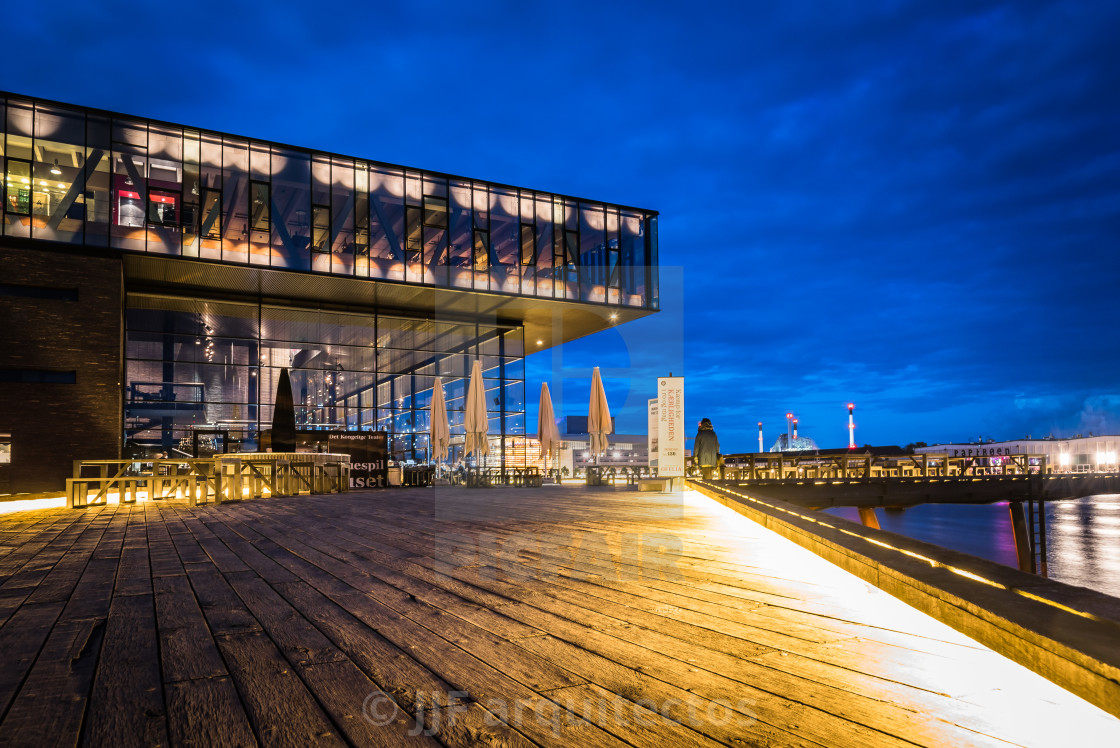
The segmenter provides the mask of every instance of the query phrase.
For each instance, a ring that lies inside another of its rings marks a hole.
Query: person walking
[[[712,470],[719,462],[719,445],[718,438],[709,419],[705,418],[700,421],[693,448],[694,464],[700,467],[703,480],[711,480]]]

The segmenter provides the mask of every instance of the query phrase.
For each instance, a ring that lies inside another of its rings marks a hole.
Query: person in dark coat
[[[719,459],[719,445],[718,438],[709,419],[705,418],[700,421],[698,431],[694,440],[693,463],[701,468],[703,480],[710,480],[712,475],[712,468],[718,465]]]

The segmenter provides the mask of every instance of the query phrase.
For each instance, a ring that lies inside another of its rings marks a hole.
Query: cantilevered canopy
[[[525,353],[530,354],[651,314],[656,310],[566,300],[516,296],[462,289],[450,289],[371,279],[351,278],[304,272],[205,262],[185,258],[125,254],[123,258],[126,281],[131,290],[169,291],[179,295],[191,291],[211,295],[215,294],[283,302],[308,302],[341,310],[391,312],[449,320],[487,320],[499,324],[517,324],[525,327]]]

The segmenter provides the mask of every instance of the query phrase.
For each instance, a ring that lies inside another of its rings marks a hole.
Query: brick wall
[[[0,432],[12,433],[11,465],[0,466],[0,493],[63,490],[74,459],[112,459],[120,456],[122,357],[122,268],[120,259],[38,249],[0,247],[0,284],[77,289],[77,300],[50,299],[0,293],[0,369],[76,371],[76,383],[35,383],[0,381]]]

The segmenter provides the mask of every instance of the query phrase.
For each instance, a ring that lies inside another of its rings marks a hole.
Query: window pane
[[[370,173],[370,242],[371,276],[397,280],[404,280],[404,253],[402,244],[404,232],[403,176],[400,172],[373,167]]]
[[[6,201],[5,208],[8,214],[25,215],[31,215],[31,162],[9,157],[6,161],[7,169],[5,180],[6,188]]]
[[[329,157],[313,154],[311,166],[312,224],[312,270],[318,272],[330,272],[331,266],[330,254],[332,246],[330,211],[332,191],[331,186],[331,165]]]
[[[249,203],[248,142],[226,137],[222,143],[223,165],[223,231],[222,260],[243,263],[249,260]]]
[[[214,189],[202,189],[202,213],[201,234],[205,239],[219,240],[222,232],[221,205],[221,191]]]
[[[113,150],[112,171],[113,208],[111,242],[115,248],[144,251],[146,242],[145,220],[146,216],[148,163],[147,152],[147,127],[145,123],[114,118],[112,125]]]
[[[580,204],[580,262],[582,286],[581,299],[587,301],[606,302],[606,266],[605,219],[603,206],[592,204]]]
[[[81,242],[83,237],[84,209],[84,116],[80,113],[54,107],[37,106],[35,113],[35,161],[33,167],[33,205],[34,215],[32,235],[36,238],[67,242]]]
[[[269,186],[267,182],[253,181],[252,185],[250,207],[250,223],[252,232],[262,232],[265,236],[261,241],[267,241],[267,235],[271,230]]]
[[[275,206],[276,218],[271,224],[272,266],[283,267],[304,270],[310,269],[311,215],[310,187],[311,177],[310,153],[277,149],[272,154],[271,162],[272,172],[271,205]]]
[[[429,282],[442,286],[448,286],[448,230],[449,220],[447,199],[443,197],[424,196],[424,225],[423,234],[425,263]]]
[[[471,258],[473,241],[471,225],[471,195],[469,182],[453,182],[450,189],[449,245],[450,285],[457,287],[472,288],[472,277]]]
[[[354,238],[355,266],[355,274],[361,277],[368,277],[370,273],[369,259],[370,225],[369,184],[369,168],[366,162],[356,162],[355,167]]]
[[[490,250],[489,243],[489,232],[476,229],[474,232],[474,266],[477,271],[486,271],[489,267]]]
[[[181,199],[180,193],[153,189],[149,191],[148,224],[165,227],[179,227],[179,207]]]
[[[88,115],[86,121],[86,139],[87,143],[84,168],[85,186],[85,223],[84,240],[87,245],[105,247],[109,242],[109,229],[112,212],[110,165],[110,123],[107,117]]]
[[[520,238],[518,197],[507,190],[493,188],[490,194],[491,290],[509,293],[519,293],[519,283],[518,258]]]
[[[180,213],[180,220],[183,232],[182,241],[182,252],[184,256],[197,257],[199,253],[199,231],[201,187],[200,180],[200,141],[198,131],[186,130],[183,136],[183,170],[182,175],[183,193],[183,201]]]
[[[222,151],[221,136],[203,133],[201,138],[200,157],[200,175],[202,196],[199,233],[202,238],[200,242],[200,256],[205,259],[221,260],[222,256],[222,210],[221,191],[223,182]]]
[[[330,214],[329,207],[322,205],[313,205],[312,210],[312,251],[318,255],[329,255],[330,227]]]
[[[422,209],[418,206],[407,205],[405,209],[406,231],[405,257],[406,263],[406,281],[414,283],[424,283],[423,260]]]
[[[620,236],[620,286],[622,297],[622,303],[632,306],[643,306],[645,302],[647,261],[643,231],[643,220],[640,214],[624,212],[621,217]]]
[[[333,158],[331,171],[332,185],[331,209],[332,213],[332,234],[331,238],[332,254],[331,273],[349,275],[354,275],[354,169],[353,162]]]

